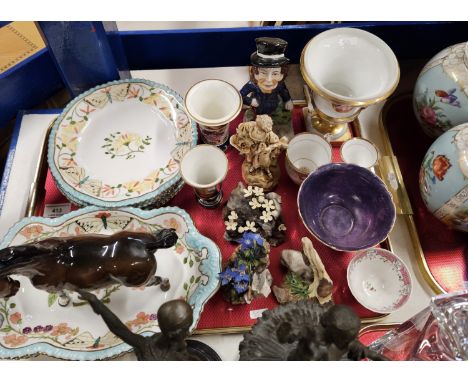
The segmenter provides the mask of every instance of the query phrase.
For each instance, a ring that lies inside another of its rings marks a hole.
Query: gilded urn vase
[[[418,77],[413,94],[413,105],[416,116],[424,132],[429,136],[435,138],[451,128],[468,121],[468,42],[457,44],[449,47],[440,52],[425,65]]]
[[[430,147],[424,158],[420,171],[419,185],[422,197],[428,209],[441,221],[457,230],[468,232],[468,123],[464,123],[449,130],[440,136]]]

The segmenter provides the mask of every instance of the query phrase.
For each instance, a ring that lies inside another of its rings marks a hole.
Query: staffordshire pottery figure
[[[274,122],[275,131],[280,137],[285,136],[289,139],[294,135],[291,122],[291,111],[293,108],[291,97],[284,81],[287,75],[289,59],[285,56],[285,52],[287,45],[286,41],[278,38],[264,37],[255,39],[257,50],[251,55],[250,80],[240,91],[245,106],[249,107],[244,116],[244,121],[254,120],[256,115],[267,114],[271,116]]]

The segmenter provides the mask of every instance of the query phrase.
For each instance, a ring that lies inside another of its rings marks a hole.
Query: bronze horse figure
[[[122,231],[109,236],[105,235],[87,235],[72,237],[51,238],[29,244],[8,247],[0,250],[0,298],[14,296],[19,289],[20,285],[19,281],[12,279],[10,275],[19,275],[28,277],[34,287],[51,293],[56,292],[96,289],[119,283],[125,286],[135,287],[161,284],[162,289],[169,289],[169,282],[155,275],[157,264],[154,254],[158,249],[169,248],[175,245],[178,239],[176,232],[172,229],[163,229],[152,233],[143,233]]]

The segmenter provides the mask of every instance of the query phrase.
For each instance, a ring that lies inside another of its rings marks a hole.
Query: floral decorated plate
[[[411,278],[408,270],[403,261],[391,252],[378,248],[372,248],[361,252],[357,252],[348,266],[347,273],[347,278],[349,287],[353,295],[359,303],[368,309],[378,313],[387,314],[392,312],[402,307],[409,299],[411,292]]]
[[[215,243],[198,232],[186,212],[178,208],[170,207],[149,211],[131,208],[110,211],[96,207],[86,207],[56,219],[36,218],[25,218],[11,228],[0,244],[0,248],[60,236],[95,234],[111,234],[119,230],[138,231],[148,231],[163,228],[175,228],[180,240],[171,249],[160,249],[156,253],[158,276],[169,278],[172,287],[165,293],[159,287],[127,288],[119,285],[95,291],[98,297],[134,332],[146,335],[159,331],[156,313],[160,305],[166,301],[181,298],[186,299],[193,308],[194,321],[191,329],[196,327],[205,303],[219,288],[218,274],[221,270],[221,254]],[[59,305],[59,295],[35,289],[26,277],[12,276],[22,284],[16,296],[0,300],[0,358],[18,358],[42,354],[64,359],[83,360],[93,360],[114,357],[132,348],[112,334],[98,315],[94,314],[89,306],[72,293],[70,305],[63,307]]]
[[[49,139],[48,161],[53,176],[58,187],[70,200],[81,205],[94,205],[111,208],[129,206],[162,205],[165,200],[175,195],[177,187],[173,187],[180,181],[179,161],[190,148],[196,145],[197,139],[196,125],[186,113],[181,97],[174,91],[163,85],[145,80],[133,79],[110,82],[96,87],[73,99],[56,120]]]

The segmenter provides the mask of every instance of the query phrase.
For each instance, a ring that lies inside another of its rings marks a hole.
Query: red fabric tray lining
[[[360,305],[351,294],[346,281],[346,274],[347,266],[352,257],[352,253],[340,252],[330,249],[312,237],[305,228],[298,215],[297,198],[298,187],[289,178],[284,167],[283,153],[279,161],[281,165],[281,178],[280,183],[275,191],[281,195],[284,221],[287,227],[287,241],[278,247],[272,247],[270,255],[271,262],[270,269],[275,285],[280,284],[285,272],[280,263],[280,254],[283,249],[290,248],[301,250],[301,237],[306,236],[311,238],[329,274],[334,282],[333,296],[335,303],[343,303],[351,306],[361,318],[373,318],[377,314],[370,311]],[[241,305],[233,306],[224,301],[219,292],[206,303],[197,329],[229,328],[251,326],[256,322],[250,316],[250,312],[261,309],[271,309],[278,305],[272,293],[268,298],[260,298],[255,300],[249,305]],[[188,186],[184,187],[177,196],[167,204],[185,209],[191,216],[198,230],[204,235],[215,241],[221,250],[224,261],[230,256],[237,246],[223,240],[224,226],[222,218],[222,208],[207,210],[198,205],[195,200],[192,189]],[[243,159],[236,150],[231,148],[226,151],[229,161],[229,174],[223,185],[225,201],[241,179],[241,166]],[[49,170],[45,182],[45,196],[38,205],[37,215],[42,215],[45,204],[55,204],[67,202],[66,198],[59,192]],[[301,107],[296,107],[293,112],[293,125],[296,133],[300,132],[305,130]],[[230,134],[234,133],[237,126],[242,120],[242,115],[231,123]],[[333,146],[333,161],[340,161],[339,146]]]
[[[468,279],[468,234],[452,230],[435,218],[426,208],[419,191],[419,171],[423,158],[433,141],[424,134],[417,121],[413,112],[411,96],[394,101],[386,115],[385,126],[388,132],[394,153],[397,158],[414,213],[414,218],[420,241],[428,267],[437,282],[448,292],[459,290],[463,287],[463,281]]]

